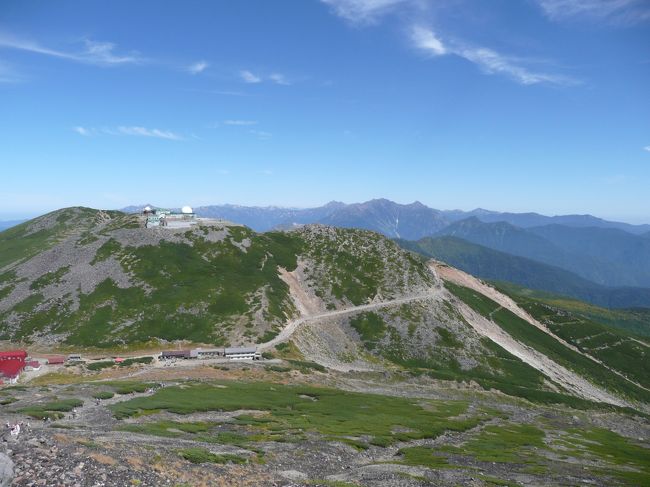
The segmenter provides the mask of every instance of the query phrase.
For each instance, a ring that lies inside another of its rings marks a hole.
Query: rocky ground
[[[465,432],[447,432],[433,439],[415,440],[388,446],[371,446],[362,450],[307,430],[301,441],[258,441],[254,446],[202,441],[189,435],[174,437],[157,436],[121,430],[125,424],[145,424],[153,421],[210,422],[231,433],[231,421],[237,416],[251,411],[210,411],[181,416],[163,411],[152,416],[136,416],[120,420],[114,417],[110,405],[153,394],[155,390],[119,395],[101,401],[91,397],[111,383],[101,381],[12,388],[2,392],[2,397],[12,397],[16,402],[0,407],[1,424],[23,422],[24,428],[16,438],[5,429],[0,446],[0,471],[7,480],[9,467],[13,463],[13,479],[9,486],[210,486],[214,485],[271,486],[404,486],[441,485],[445,486],[530,485],[634,485],[602,475],[606,464],[595,458],[555,462],[552,452],[536,452],[549,466],[539,472],[520,464],[484,461],[464,455],[450,455],[449,465],[431,466],[403,463],[400,452],[401,448],[422,446],[440,448],[462,446],[482,432],[486,426],[509,423],[544,425],[553,424],[555,428],[606,428],[647,447],[650,436],[650,424],[642,418],[609,412],[589,413],[533,405],[498,394],[479,391],[471,386],[452,386],[431,380],[402,378],[360,373],[298,373],[270,375],[258,367],[251,369],[245,364],[239,364],[228,371],[204,366],[191,370],[178,369],[177,379],[168,378],[164,386],[182,386],[186,379],[209,381],[214,379],[255,380],[319,384],[351,390],[391,396],[422,398],[426,400],[469,400],[468,416],[481,409],[496,411],[494,417]],[[43,421],[31,418],[20,410],[53,399],[63,400],[71,398],[82,399],[84,404],[55,421]],[[179,456],[179,450],[194,447],[204,448],[217,455],[232,455],[246,459],[246,463],[192,463]],[[171,372],[167,370],[141,368],[149,380]]]

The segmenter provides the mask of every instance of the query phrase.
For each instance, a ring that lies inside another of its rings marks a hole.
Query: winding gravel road
[[[287,341],[300,326],[305,323],[344,316],[364,311],[367,311],[409,303],[414,301],[441,298],[444,292],[442,288],[431,288],[429,292],[404,296],[396,299],[376,302],[352,307],[309,315],[302,316],[289,322],[281,332],[273,339],[257,346],[259,351],[263,351],[272,348],[278,344]]]

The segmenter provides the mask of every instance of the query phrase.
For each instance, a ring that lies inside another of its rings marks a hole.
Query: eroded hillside
[[[269,340],[297,313],[287,285],[280,277],[279,270],[296,271],[309,283],[309,289],[327,309],[367,302],[384,297],[395,297],[433,286],[433,276],[412,256],[377,234],[352,230],[338,230],[321,226],[308,226],[296,232],[258,234],[245,227],[213,220],[204,220],[192,229],[144,228],[139,216],[80,208],[71,208],[48,214],[3,233],[0,237],[0,314],[2,338],[50,344],[59,342],[76,345],[105,346],[161,340],[184,340],[214,344],[237,343],[255,343]]]

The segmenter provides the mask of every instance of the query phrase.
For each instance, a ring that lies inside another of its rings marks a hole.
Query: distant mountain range
[[[486,223],[505,222],[517,227],[524,228],[553,224],[579,228],[592,227],[618,229],[636,235],[646,234],[650,239],[650,225],[633,225],[625,223],[608,221],[589,215],[546,216],[535,213],[503,213],[480,209],[470,211],[433,209],[417,201],[410,204],[399,204],[386,199],[375,199],[366,202],[349,204],[333,201],[323,206],[312,208],[256,207],[233,205],[215,205],[196,207],[195,211],[199,216],[221,218],[248,226],[256,231],[267,231],[281,226],[287,228],[291,226],[312,223],[319,223],[342,227],[352,227],[373,230],[392,238],[400,238],[415,240],[429,236],[455,222],[472,217]],[[124,207],[122,211],[132,213],[140,211],[145,205]]]
[[[613,228],[581,227],[571,227],[555,224],[523,229],[505,222],[485,223],[474,217],[451,224],[438,232],[433,236],[452,236],[496,250],[562,268],[600,285],[611,286],[631,286],[650,287],[650,239]]]
[[[482,279],[511,282],[527,288],[571,297],[609,308],[629,308],[650,307],[650,288],[610,287],[597,284],[559,267],[541,263],[535,260],[502,252],[455,237],[442,236],[440,237],[427,237],[417,241],[397,240],[403,248],[446,262]]]

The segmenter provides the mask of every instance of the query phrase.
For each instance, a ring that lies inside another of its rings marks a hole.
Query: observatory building
[[[170,210],[147,206],[143,209],[142,213],[146,218],[145,228],[155,227],[178,228],[187,228],[197,224],[198,222],[196,215],[190,206],[183,206],[180,211]]]

